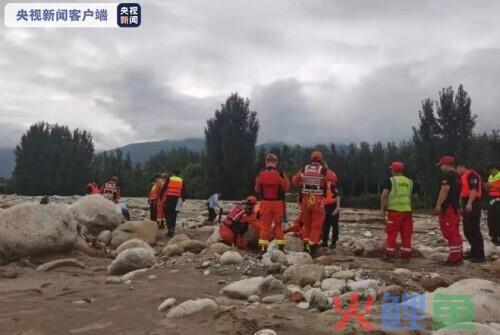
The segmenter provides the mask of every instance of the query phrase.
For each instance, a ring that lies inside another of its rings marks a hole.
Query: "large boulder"
[[[237,299],[248,299],[248,297],[255,295],[260,295],[274,291],[283,289],[283,283],[279,280],[271,276],[265,277],[265,278],[260,276],[241,280],[232,283],[226,286],[222,290],[223,294],[230,298]]]
[[[102,230],[113,230],[120,225],[123,220],[122,212],[119,206],[111,201],[98,194],[94,195],[88,195],[81,198],[75,202],[70,206],[72,212],[77,222],[85,226],[91,234],[97,236]]]
[[[110,245],[112,248],[116,248],[124,242],[133,239],[140,239],[151,245],[155,244],[159,233],[158,224],[153,221],[148,220],[144,221],[129,221],[124,223],[119,226],[112,232]]]
[[[457,295],[470,297],[473,305],[474,315],[473,321],[484,323],[500,323],[500,309],[497,307],[500,300],[500,285],[496,283],[487,280],[471,278],[459,281],[446,288],[439,288],[435,291],[431,293],[425,293],[425,310],[418,310],[419,313],[433,318],[433,323],[439,323],[447,320],[441,320],[438,313],[433,313],[434,302],[439,300],[438,295]],[[415,302],[413,298],[402,303],[411,306],[420,306]]]
[[[37,256],[43,254],[55,252],[68,251],[74,247],[77,237],[77,225],[68,206],[56,203],[44,205],[32,203],[26,203],[3,210],[0,216],[0,263],[5,263],[26,256]]]
[[[120,253],[118,255],[113,261],[108,268],[108,274],[113,275],[122,275],[126,273],[130,272],[134,270],[148,268],[155,264],[156,260],[154,253],[147,249],[139,247],[140,248],[135,248],[127,249]]]
[[[284,281],[302,286],[311,285],[319,281],[320,281],[326,277],[326,273],[323,267],[319,265],[315,264],[303,264],[301,265],[294,265],[290,267],[283,273],[283,277]]]

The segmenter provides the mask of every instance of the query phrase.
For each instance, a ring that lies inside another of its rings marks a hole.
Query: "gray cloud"
[[[230,93],[236,91],[251,99],[251,107],[258,111],[261,122],[260,141],[285,141],[295,143],[311,143],[327,141],[400,140],[410,136],[422,98],[435,97],[442,87],[463,83],[472,96],[474,112],[480,115],[478,130],[500,128],[498,117],[497,75],[500,71],[500,2],[496,1],[371,1],[253,1],[149,0],[143,3],[143,26],[139,29],[124,30],[76,29],[0,29],[0,147],[13,145],[24,130],[33,122],[44,120],[92,130],[98,148],[109,148],[140,140],[202,136],[205,121]]]

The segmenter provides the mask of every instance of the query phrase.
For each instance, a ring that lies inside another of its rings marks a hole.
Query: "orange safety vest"
[[[182,178],[176,176],[172,176],[169,180],[169,183],[167,187],[166,195],[172,197],[181,197],[182,195],[183,186],[183,182]]]
[[[301,174],[302,184],[302,194],[325,195],[326,190],[325,189],[326,186],[324,181],[327,169],[320,165],[310,164],[305,166]]]
[[[488,192],[490,197],[493,198],[500,198],[500,173],[499,171],[496,175],[492,175],[490,176],[488,181],[489,183],[489,187]]]
[[[476,175],[479,180],[479,182],[477,194],[477,198],[481,198],[482,197],[482,193],[481,176],[475,171],[472,169],[468,170],[462,174],[461,179],[461,188],[460,197],[463,198],[468,198],[470,195],[471,188],[470,187],[468,177],[472,174]]]
[[[326,195],[324,200],[324,204],[326,205],[333,204],[337,202],[336,197],[332,191],[332,186],[335,185],[331,182],[328,182],[327,185],[326,191]]]
[[[153,184],[149,194],[149,200],[157,200],[159,196],[157,188],[158,183],[157,182],[153,183]]]
[[[115,195],[117,191],[117,188],[116,183],[115,183],[111,181],[106,183],[105,184],[102,191],[103,196],[109,199],[109,200],[113,200],[115,199]]]

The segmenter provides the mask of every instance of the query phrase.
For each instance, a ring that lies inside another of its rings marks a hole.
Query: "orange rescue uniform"
[[[269,243],[270,238],[272,233],[278,245],[282,247],[285,243],[282,227],[282,221],[285,210],[285,201],[284,196],[290,187],[289,181],[285,175],[274,167],[267,167],[260,172],[256,180],[255,187],[255,191],[261,198],[261,222],[259,242],[259,246],[264,249]]]
[[[244,236],[245,233],[251,226],[258,234],[260,230],[259,217],[260,205],[255,205],[251,214],[245,213],[245,206],[240,204],[235,207],[221,225],[219,230],[221,238],[225,244],[233,245],[242,250],[247,249],[248,243]]]
[[[293,185],[301,189],[302,198],[301,213],[304,224],[304,230],[303,237],[305,243],[314,246],[320,242],[325,214],[324,208],[324,204],[326,193],[327,184],[337,182],[337,177],[334,172],[318,162],[313,162],[305,167],[293,177]]]

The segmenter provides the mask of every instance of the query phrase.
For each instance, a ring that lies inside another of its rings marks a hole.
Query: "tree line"
[[[8,190],[22,194],[55,194],[66,195],[83,193],[85,183],[93,177],[103,182],[113,175],[119,177],[122,194],[128,196],[144,196],[149,191],[150,179],[155,173],[179,170],[185,179],[188,198],[205,198],[215,191],[220,192],[228,199],[240,199],[251,193],[255,174],[262,168],[266,154],[272,152],[278,155],[281,169],[290,177],[309,161],[309,155],[312,150],[322,150],[327,164],[338,174],[341,191],[346,200],[345,204],[357,207],[377,207],[378,197],[389,175],[388,167],[393,160],[403,161],[407,165],[406,174],[415,181],[418,207],[429,207],[434,200],[439,184],[439,170],[434,166],[441,155],[452,155],[467,162],[484,175],[488,162],[500,160],[500,133],[496,131],[478,134],[474,132],[478,117],[471,112],[471,98],[461,84],[456,91],[451,87],[442,89],[435,101],[430,98],[423,100],[419,115],[419,124],[413,127],[413,138],[400,142],[352,143],[348,145],[319,145],[312,147],[283,145],[272,147],[256,146],[260,124],[256,112],[250,109],[250,101],[232,93],[208,121],[205,128],[205,151],[196,152],[183,148],[159,152],[143,164],[133,163],[130,156],[116,150],[95,154],[91,133],[77,129],[72,132],[65,126],[53,125],[42,122],[31,126],[16,149],[16,166]]]

